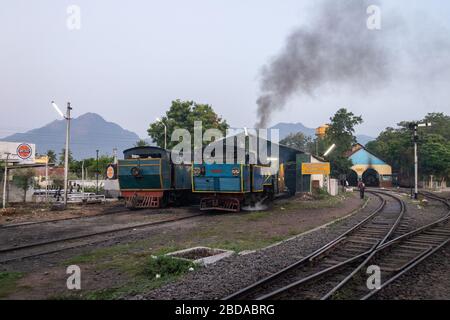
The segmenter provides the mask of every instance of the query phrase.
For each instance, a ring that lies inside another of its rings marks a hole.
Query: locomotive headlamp
[[[240,169],[238,168],[233,168],[232,171],[232,175],[235,176],[235,177],[240,175]]]
[[[135,177],[136,178],[140,177],[141,176],[141,172],[139,168],[137,167],[133,167],[131,170],[131,175]]]
[[[199,167],[195,167],[193,172],[194,174],[194,176],[200,176],[201,172],[201,169]]]

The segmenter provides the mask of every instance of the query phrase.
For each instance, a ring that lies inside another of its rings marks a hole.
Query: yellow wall
[[[352,171],[353,170],[361,177],[366,170],[370,168],[375,170],[381,175],[392,175],[392,170],[391,166],[387,165],[356,165],[352,167]]]

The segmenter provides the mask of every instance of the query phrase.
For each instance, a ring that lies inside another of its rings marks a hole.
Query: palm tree
[[[48,162],[54,164],[52,163],[56,163],[57,159],[57,157],[56,153],[52,150],[48,150],[46,155],[48,158]]]
[[[141,139],[137,141],[134,146],[137,147],[142,147],[149,146],[149,145],[145,140]]]

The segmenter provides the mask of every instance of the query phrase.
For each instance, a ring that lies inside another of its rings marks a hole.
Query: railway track
[[[62,222],[64,221],[89,219],[91,218],[93,219],[99,217],[123,213],[128,213],[131,211],[127,210],[122,209],[124,208],[118,208],[120,209],[112,210],[98,214],[86,216],[73,217],[58,219],[54,219],[38,221],[24,222],[18,223],[0,224],[0,230],[3,229],[9,229],[18,228],[26,226],[39,225],[45,224]]]
[[[379,289],[368,292],[366,290],[360,291],[353,297],[363,300],[369,299],[377,295],[380,291],[399,279],[412,269],[440,250],[450,243],[450,203],[448,199],[439,197],[431,193],[421,192],[422,195],[430,199],[438,201],[444,204],[449,210],[446,216],[431,223],[392,240],[380,247],[377,251],[377,255],[374,261],[381,270],[384,281]],[[360,289],[365,287],[358,287]]]
[[[372,298],[393,282],[398,280],[409,271],[445,246],[450,243],[450,211],[446,216],[432,223],[417,229],[392,238],[394,231],[390,232],[392,240],[386,241],[389,237],[383,238],[373,249],[360,254],[356,253],[352,258],[348,256],[346,261],[333,260],[333,253],[329,254],[315,267],[311,262],[311,255],[297,263],[297,267],[302,265],[304,269],[310,269],[314,270],[308,275],[304,273],[302,278],[284,285],[279,285],[280,277],[286,277],[285,271],[265,279],[227,298],[228,299],[243,299],[253,298],[258,300],[273,299],[345,299],[354,300],[359,299],[364,300]],[[380,287],[375,290],[370,290],[366,284],[368,276],[365,267],[370,265],[377,268],[381,273],[381,278],[383,282]],[[429,193],[421,193],[427,198],[442,202],[450,209],[450,204],[448,200]],[[275,281],[278,288],[272,289]],[[265,290],[261,290],[261,286],[266,286]]]
[[[336,239],[290,266],[235,293],[225,298],[225,300],[246,299],[262,300],[269,299],[317,299],[345,279],[345,275],[360,266],[375,254],[376,250],[390,239],[393,233],[399,226],[405,211],[405,204],[401,199],[391,194],[375,191],[369,191],[375,196],[379,198],[380,204],[368,217],[352,228],[341,235]],[[321,282],[320,286],[321,290],[316,290],[319,286],[317,281]]]
[[[191,219],[203,215],[203,213],[199,213],[190,215],[157,221],[135,224],[124,227],[78,235],[62,238],[26,244],[21,246],[10,247],[4,248],[0,248],[0,263],[4,263],[16,260],[20,260],[59,252],[75,248],[82,247],[103,242],[120,237],[126,236],[124,232],[147,228],[171,223],[179,221]],[[107,236],[100,239],[93,239],[100,236]],[[81,243],[77,241],[85,241]]]

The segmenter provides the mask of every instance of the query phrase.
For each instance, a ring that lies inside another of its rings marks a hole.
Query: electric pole
[[[96,150],[96,193],[98,196],[99,190],[99,150]]]
[[[419,142],[418,129],[420,127],[430,127],[433,125],[430,123],[421,123],[413,122],[415,123],[410,123],[409,128],[413,131],[414,153],[414,199],[418,201],[418,140]]]
[[[65,208],[67,206],[68,196],[68,179],[69,163],[70,147],[69,149],[70,141],[70,130],[71,112],[72,108],[71,107],[71,103],[69,102],[68,101],[67,106],[66,115],[64,115],[62,111],[59,108],[54,101],[50,102],[60,116],[66,120],[66,134],[65,157],[64,180],[64,204]]]
[[[118,163],[117,152],[117,148],[114,148],[113,151],[113,163],[116,164]]]
[[[3,194],[3,209],[6,209],[6,200],[7,188],[8,170],[8,165],[9,157],[10,153],[6,153],[6,157],[4,173],[4,177]]]
[[[64,184],[65,190],[64,205],[67,206],[68,198],[68,182],[69,162],[69,158],[70,152],[69,148],[70,142],[70,130],[71,114],[71,110],[72,110],[70,102],[67,103],[66,120],[67,124],[66,129],[66,137],[65,158],[65,172],[64,176],[65,180]]]

